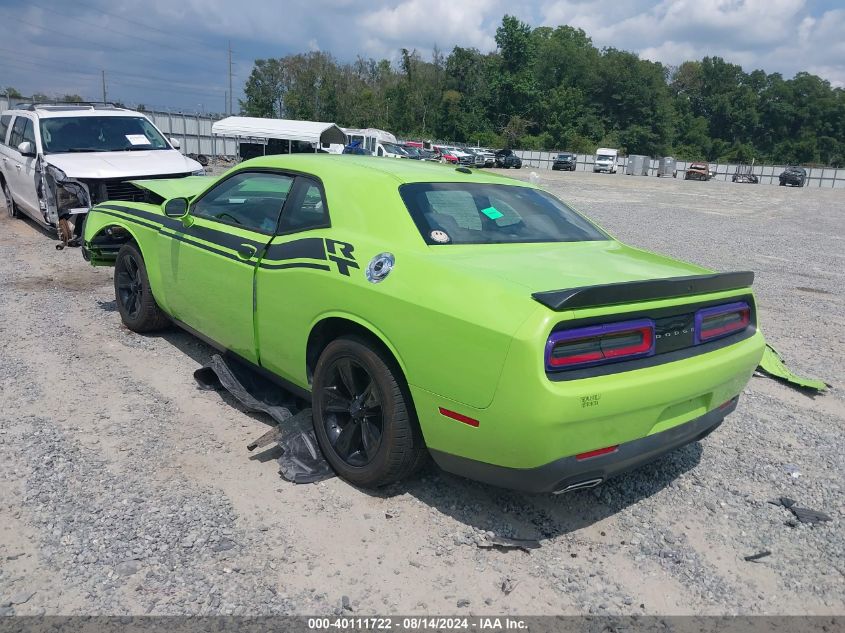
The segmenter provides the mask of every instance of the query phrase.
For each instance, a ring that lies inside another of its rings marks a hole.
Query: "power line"
[[[76,4],[85,6],[97,13],[103,14],[126,22],[140,27],[159,32],[172,38],[173,33],[158,28],[148,24],[139,22],[104,10],[89,3],[76,0]],[[190,39],[203,44],[206,43],[194,36],[184,34],[180,32],[178,37],[181,39]]]
[[[7,16],[5,17],[44,31],[55,34],[73,41],[74,44],[80,44],[80,36],[76,36],[40,25],[36,24],[15,16]],[[142,53],[132,50],[131,53],[134,57],[143,57],[160,62],[161,59],[148,54]],[[128,50],[125,48],[118,48],[112,45],[107,47],[100,43],[98,44],[102,49],[109,48],[113,50],[124,52]]]
[[[107,31],[139,40],[157,47],[162,47],[162,46],[176,50],[185,50],[168,43],[153,40],[142,37],[136,34],[130,33],[109,27]],[[87,26],[102,29],[102,26],[82,19],[75,16],[66,14],[30,1],[29,5],[37,7],[43,11],[47,11],[68,19],[73,20]]]
[[[52,59],[27,54],[25,55],[18,50],[0,47],[0,51],[8,51],[3,57],[14,58],[20,60],[14,63],[28,63],[45,62],[38,65],[56,70],[56,62]],[[180,81],[178,78],[171,78],[159,77],[151,75],[141,75],[112,68],[106,68],[106,72],[116,73],[123,77],[164,82]],[[89,72],[100,72],[92,66],[88,66]],[[87,67],[74,64],[75,67],[82,69]],[[64,72],[73,72],[71,71],[61,71]]]
[[[58,68],[54,64],[30,60],[21,57],[14,61],[14,65],[28,65],[40,69],[47,68],[63,74],[70,74],[95,79],[96,74],[104,70],[112,75],[116,75],[121,78],[130,79],[134,78],[144,81],[150,81],[160,83],[173,83],[177,80],[149,76],[137,75],[107,68],[99,71],[92,68],[87,71],[77,70],[66,70]],[[180,84],[184,89],[186,86],[189,90],[177,88],[168,88],[167,91],[185,94],[193,94],[211,96],[219,96],[220,88],[193,88],[189,85]],[[118,83],[122,85],[138,87],[142,89],[155,90],[157,89],[133,83],[127,83],[111,77],[109,83]],[[2,55],[11,58],[15,56]]]

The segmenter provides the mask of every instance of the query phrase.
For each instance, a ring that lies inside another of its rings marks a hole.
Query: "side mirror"
[[[186,198],[182,197],[180,198],[175,198],[167,200],[164,204],[163,209],[165,216],[178,219],[183,218],[188,214],[189,202]]]
[[[17,148],[20,153],[24,156],[30,157],[35,156],[35,149],[33,143],[29,141],[26,141],[19,144]]]
[[[181,148],[181,144],[179,140],[175,138],[171,137],[170,136],[169,140],[174,149],[179,149]]]

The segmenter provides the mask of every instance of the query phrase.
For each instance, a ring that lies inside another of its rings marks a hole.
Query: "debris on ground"
[[[224,359],[220,354],[214,354],[208,364],[194,372],[194,377],[201,389],[208,390],[219,390],[224,389],[237,399],[248,411],[266,413],[277,423],[282,423],[293,415],[291,409],[295,408],[295,400],[271,381],[263,377],[245,365],[231,359]]]
[[[519,549],[529,552],[533,549],[537,549],[541,547],[539,540],[529,539],[517,539],[500,536],[486,535],[476,543],[477,547],[484,548]]]
[[[776,350],[767,344],[763,356],[757,368],[757,375],[767,376],[794,387],[807,391],[817,393],[821,393],[827,390],[831,386],[820,379],[800,377],[787,368],[780,355]]]
[[[814,524],[822,522],[833,521],[830,516],[822,512],[806,508],[796,506],[796,501],[787,497],[781,497],[776,500],[768,501],[774,505],[781,506],[788,509],[801,523]]]
[[[312,483],[335,477],[335,473],[324,457],[317,443],[312,421],[312,412],[310,408],[301,411],[285,422],[280,433],[278,446],[284,451],[278,460],[281,475],[287,480],[297,484]]]
[[[767,550],[762,551],[755,554],[743,557],[746,562],[756,562],[763,558],[771,555],[771,551]]]
[[[502,580],[501,587],[502,592],[506,595],[510,594],[516,587],[519,581],[513,580],[507,577]]]
[[[194,377],[201,389],[210,390],[226,390],[249,411],[265,413],[275,421],[277,425],[246,446],[249,451],[275,443],[284,451],[278,460],[282,477],[293,483],[313,483],[333,477],[334,473],[319,448],[313,429],[311,408],[296,412],[296,400],[273,383],[242,363],[214,354],[208,364],[194,372]]]

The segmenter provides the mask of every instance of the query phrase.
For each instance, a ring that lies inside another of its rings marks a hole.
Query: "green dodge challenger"
[[[358,156],[292,155],[263,157],[245,162],[218,178],[138,181],[146,202],[105,202],[92,209],[85,222],[83,254],[92,264],[114,266],[116,300],[123,323],[132,331],[149,332],[174,322],[312,403],[315,434],[326,458],[339,475],[359,486],[376,487],[406,477],[430,454],[441,468],[481,481],[525,491],[558,493],[596,485],[606,478],[708,435],[736,407],[737,399],[760,360],[766,343],[758,330],[751,272],[719,273],[622,244],[556,198],[534,185],[460,167]]]

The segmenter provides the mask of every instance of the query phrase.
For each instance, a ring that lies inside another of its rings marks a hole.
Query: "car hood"
[[[504,279],[525,287],[530,293],[612,283],[704,274],[713,272],[698,266],[627,246],[614,240],[588,242],[528,244],[432,246],[451,268],[489,277]]]
[[[136,178],[146,176],[187,173],[203,169],[199,163],[184,156],[176,150],[149,150],[147,151],[134,151],[49,154],[45,156],[46,162],[62,170],[70,178],[85,179]]]
[[[179,197],[191,198],[204,191],[216,178],[209,176],[190,176],[181,178],[142,180],[134,180],[129,182],[139,187],[150,191],[160,196],[166,200],[169,199]]]

